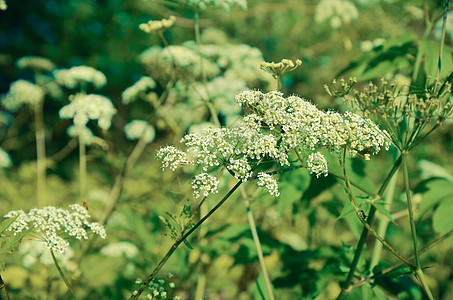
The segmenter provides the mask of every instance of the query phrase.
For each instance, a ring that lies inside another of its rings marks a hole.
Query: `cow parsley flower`
[[[210,8],[210,7],[215,8],[221,8],[223,9],[225,13],[229,13],[234,5],[236,5],[245,10],[247,9],[247,5],[246,0],[187,0],[188,4],[193,7],[203,10]]]
[[[54,74],[55,80],[60,84],[68,88],[73,89],[79,86],[83,86],[87,84],[91,84],[97,89],[101,88],[105,86],[107,82],[105,75],[101,72],[91,67],[87,66],[76,66],[69,69],[54,70]]]
[[[165,169],[165,168],[169,168],[173,171],[175,171],[179,165],[189,165],[192,163],[187,160],[187,155],[185,152],[181,151],[173,146],[168,146],[163,148],[162,148],[158,151],[157,156],[157,158],[162,160],[162,168]]]
[[[12,112],[17,112],[24,104],[34,105],[44,99],[44,91],[41,87],[30,82],[25,80],[20,79],[12,83],[10,86],[9,92],[1,98],[1,103],[3,107]]]
[[[11,211],[3,217],[8,218],[12,218],[18,216],[16,220],[6,229],[14,232],[14,234],[33,228],[41,237],[47,248],[61,253],[65,251],[69,245],[65,238],[68,236],[72,236],[80,240],[88,238],[87,228],[90,228],[93,233],[99,235],[103,240],[106,236],[105,228],[97,222],[89,222],[88,220],[90,217],[86,209],[82,206],[78,204],[69,205],[68,211],[63,209],[50,206],[39,209],[37,208],[32,209],[27,213],[21,210]]]
[[[146,23],[139,24],[139,28],[143,31],[147,33],[150,33],[154,31],[164,31],[172,27],[176,21],[176,17],[175,16],[171,16],[167,19],[163,19],[158,21],[153,21],[151,20]]]
[[[87,95],[85,94],[76,94],[70,103],[59,110],[60,118],[66,119],[73,118],[74,124],[77,126],[84,126],[88,123],[89,119],[98,120],[99,127],[106,130],[111,126],[111,120],[116,111],[110,99],[100,95],[92,94]]]
[[[193,179],[192,183],[192,187],[194,191],[195,198],[206,197],[210,195],[211,194],[218,193],[217,187],[219,183],[219,180],[215,177],[206,173],[196,174],[194,181]]]
[[[5,11],[7,9],[7,5],[5,1],[4,0],[0,0],[0,10]]]
[[[33,70],[37,72],[47,72],[51,71],[55,68],[55,64],[53,62],[46,58],[35,56],[26,56],[17,60],[16,64],[19,69],[29,69]]]
[[[316,22],[321,23],[328,21],[332,28],[336,29],[340,27],[344,24],[348,24],[352,21],[358,18],[358,11],[353,3],[347,0],[321,0],[316,8],[315,17]]]
[[[145,94],[148,90],[153,89],[156,87],[156,83],[151,77],[147,76],[142,76],[138,81],[131,86],[124,90],[122,94],[122,103],[124,104],[128,104],[136,100],[141,94]]]
[[[317,178],[318,178],[322,175],[327,176],[328,174],[328,166],[326,158],[319,152],[315,152],[317,153],[311,153],[308,158],[307,163],[308,169],[311,173],[315,173]]]
[[[126,125],[124,129],[126,134],[126,137],[130,140],[138,139],[142,138],[146,143],[149,143],[153,141],[156,135],[154,128],[154,127],[149,124],[145,121],[141,120],[133,120]]]
[[[276,179],[271,175],[267,174],[263,172],[259,172],[258,175],[258,186],[265,187],[268,191],[270,195],[278,197],[280,194],[278,190],[278,184]]]

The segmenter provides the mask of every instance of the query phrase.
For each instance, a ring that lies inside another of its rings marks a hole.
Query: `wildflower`
[[[307,162],[308,169],[311,173],[315,173],[317,178],[319,178],[323,173],[325,177],[326,176],[328,175],[328,166],[326,158],[319,152],[317,152],[309,155]]]
[[[282,61],[278,63],[272,62],[263,62],[260,64],[260,68],[265,71],[269,73],[275,78],[277,78],[296,69],[297,68],[302,64],[302,61],[298,59],[294,62],[290,60],[286,59],[283,59]]]
[[[221,8],[223,9],[225,13],[229,13],[234,5],[236,5],[245,10],[247,9],[247,5],[246,0],[187,0],[189,5],[190,6],[195,7],[199,9],[204,10],[211,7],[216,8]]]
[[[75,126],[86,126],[89,119],[97,119],[99,127],[106,130],[111,126],[111,120],[116,111],[110,99],[100,95],[92,94],[87,95],[83,94],[76,94],[72,99],[72,101],[67,105],[60,109],[59,114],[62,119],[73,118]]]
[[[163,19],[158,21],[153,21],[151,20],[146,23],[139,24],[139,28],[143,31],[147,33],[150,33],[154,31],[164,31],[172,27],[176,21],[176,17],[175,16],[171,16],[167,19]]]
[[[352,2],[345,0],[321,0],[318,4],[316,8],[315,17],[315,22],[322,23],[328,21],[332,28],[336,29],[340,27],[344,24],[348,24],[352,21],[358,18],[358,10]]]
[[[194,191],[195,198],[206,197],[210,195],[211,194],[218,193],[217,186],[219,184],[219,180],[217,178],[206,173],[196,174],[194,181],[193,179],[192,184],[192,188]]]
[[[111,257],[123,257],[132,258],[136,256],[138,252],[138,251],[137,247],[133,244],[129,242],[116,242],[103,247],[100,251],[101,254]],[[137,283],[141,283],[141,280]]]
[[[0,168],[7,168],[11,167],[12,163],[11,159],[9,154],[1,148],[0,149]]]
[[[268,191],[270,195],[278,197],[280,194],[278,190],[278,184],[275,178],[272,176],[263,172],[259,172],[261,173],[258,173],[258,186],[265,187]]]
[[[181,165],[187,164],[191,164],[187,159],[187,153],[183,152],[172,146],[168,146],[164,148],[162,148],[158,151],[157,156],[158,159],[162,159],[162,168],[164,169],[169,167],[172,171],[175,171],[178,166]]]
[[[130,140],[138,139],[142,139],[147,143],[151,143],[154,139],[156,134],[153,126],[149,125],[146,121],[140,120],[133,120],[126,125],[124,129],[126,134],[126,137]]]
[[[86,228],[90,228],[93,232],[102,238],[106,237],[105,229],[99,223],[87,221],[90,217],[85,209],[80,204],[74,204],[69,206],[69,210],[66,210],[50,206],[39,209],[37,208],[31,209],[27,214],[21,210],[15,211],[11,211],[3,217],[10,218],[18,216],[16,220],[9,226],[7,230],[12,231],[16,234],[32,227],[36,232],[41,234],[46,247],[54,251],[60,252],[64,252],[70,244],[60,235],[66,235],[73,236],[80,240],[88,238]]]
[[[24,104],[34,105],[44,99],[44,90],[40,87],[28,81],[20,79],[14,82],[10,86],[9,92],[6,95],[2,97],[2,105],[8,110],[14,112],[18,111]]]
[[[150,77],[146,76],[142,76],[138,81],[131,86],[124,90],[122,94],[122,103],[124,104],[128,104],[136,100],[140,95],[145,93],[150,89],[154,89],[156,86],[156,82]]]
[[[7,9],[7,5],[5,1],[6,0],[0,0],[0,10],[6,11],[5,10]]]
[[[96,144],[104,148],[107,147],[107,143],[102,139],[94,135],[91,130],[87,127],[86,126],[82,126],[70,125],[67,130],[67,134],[72,137],[76,137],[83,141],[86,145]]]
[[[34,56],[26,56],[17,60],[16,64],[19,69],[30,69],[39,72],[51,71],[55,68],[55,64],[48,59],[46,58]]]
[[[55,70],[54,72],[54,76],[57,82],[62,85],[68,88],[73,89],[79,86],[83,86],[89,83],[93,85],[97,89],[101,88],[106,85],[107,81],[105,75],[101,72],[91,67],[87,66],[77,66],[69,69]]]

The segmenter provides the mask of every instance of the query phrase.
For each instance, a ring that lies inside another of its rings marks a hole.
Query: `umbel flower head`
[[[175,16],[171,16],[167,19],[163,19],[158,21],[153,21],[151,20],[146,23],[143,23],[139,25],[139,29],[147,33],[150,33],[156,31],[164,31],[172,27],[176,21],[176,17]]]
[[[63,252],[70,244],[64,239],[70,235],[80,240],[88,238],[87,228],[90,228],[93,233],[98,235],[102,238],[106,238],[106,232],[102,225],[96,222],[89,222],[88,220],[90,217],[86,209],[82,206],[78,204],[69,205],[68,211],[63,209],[50,206],[39,209],[37,208],[32,209],[27,213],[21,210],[14,210],[3,216],[6,218],[18,217],[7,229],[15,234],[31,228],[39,234],[40,234],[46,246],[53,251]]]
[[[12,83],[10,86],[9,92],[1,98],[1,103],[3,107],[12,112],[17,112],[24,104],[34,105],[39,102],[43,100],[45,95],[44,91],[41,87],[30,82],[25,80],[20,79]]]
[[[265,186],[271,195],[278,195],[277,184],[271,175],[262,173],[254,176],[253,169],[263,160],[272,160],[281,165],[290,165],[288,154],[293,150],[308,154],[306,161],[307,168],[318,176],[328,174],[327,159],[316,149],[326,149],[335,154],[340,154],[344,149],[352,156],[359,155],[369,160],[372,154],[378,153],[382,148],[388,149],[389,145],[386,132],[381,130],[370,120],[349,112],[342,114],[331,111],[321,111],[309,102],[297,96],[283,97],[283,93],[275,91],[267,93],[258,91],[245,91],[236,96],[236,102],[243,106],[246,114],[243,118],[243,123],[233,128],[205,128],[185,136],[181,141],[187,146],[186,151],[179,150],[172,146],[168,146],[159,150],[157,157],[162,160],[164,168],[169,167],[174,170],[180,165],[195,165],[202,168],[204,181],[198,180],[194,188],[196,196],[201,185],[207,185],[205,191],[216,192],[216,184],[214,180],[207,180],[206,175],[217,168],[224,167],[235,177],[244,181],[252,177],[258,178],[258,186]]]
[[[86,126],[89,120],[89,119],[98,120],[99,127],[106,130],[110,128],[111,124],[111,120],[116,111],[110,99],[100,95],[94,94],[88,94],[88,95],[80,93],[72,96],[71,101],[69,104],[60,109],[59,114],[60,118],[65,119],[73,118],[75,126]]]
[[[91,67],[87,66],[76,66],[69,69],[54,70],[54,74],[55,80],[60,84],[70,89],[73,89],[77,87],[83,87],[88,84],[92,84],[95,88],[99,89],[105,86],[107,82],[105,75],[101,72]]]
[[[302,61],[298,59],[294,62],[290,60],[286,59],[281,60],[283,61],[277,63],[273,62],[263,62],[260,64],[260,68],[266,72],[270,73],[274,78],[277,78],[296,69],[297,68],[302,64]]]
[[[149,124],[145,121],[141,120],[133,120],[126,125],[124,129],[126,134],[126,137],[130,140],[138,139],[142,138],[146,143],[149,143],[153,141],[156,135],[154,128]]]
[[[125,104],[129,104],[137,99],[142,95],[145,95],[148,91],[149,90],[153,89],[156,87],[156,83],[151,77],[147,76],[142,76],[138,81],[131,86],[125,89],[122,94],[122,103]]]
[[[26,56],[17,60],[16,64],[19,69],[30,69],[36,72],[47,72],[51,71],[55,68],[55,64],[53,62],[46,58],[35,56]]]

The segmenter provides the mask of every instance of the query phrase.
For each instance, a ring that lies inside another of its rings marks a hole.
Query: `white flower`
[[[129,242],[115,242],[117,243],[113,243],[109,244],[101,249],[100,252],[101,254],[112,257],[120,257],[124,256],[128,258],[132,258],[136,256],[138,252],[138,251],[137,247],[133,244]]]
[[[18,111],[24,104],[28,104],[33,105],[43,100],[44,98],[44,90],[40,87],[28,81],[20,79],[14,82],[10,86],[9,92],[6,95],[2,97],[2,106],[8,110],[14,112]]]
[[[27,56],[20,58],[16,63],[17,67],[21,69],[29,69],[40,72],[47,71],[52,71],[55,67],[54,63],[49,60],[49,59],[41,57],[33,56]]]
[[[267,174],[263,172],[259,172],[258,175],[258,186],[265,187],[268,191],[270,195],[278,197],[280,194],[278,190],[278,184],[276,179],[271,175]]]
[[[73,89],[77,87],[88,83],[92,84],[96,88],[101,88],[105,86],[107,82],[105,75],[101,72],[91,67],[87,66],[77,66],[69,69],[55,70],[54,72],[54,76],[57,82],[62,85],[68,88]]]
[[[317,153],[311,153],[307,161],[308,169],[311,173],[315,173],[318,179],[323,173],[325,177],[326,176],[328,175],[328,166],[326,158],[319,152],[315,152]]]
[[[5,1],[6,0],[0,0],[0,10],[6,11],[5,10],[7,9],[7,5]]]
[[[226,12],[224,13],[229,13],[234,5],[236,5],[245,10],[247,9],[247,4],[246,0],[187,0],[188,4],[191,6],[204,10],[211,7],[216,8],[221,8]]]
[[[187,159],[187,155],[185,152],[181,151],[176,148],[172,146],[168,146],[164,148],[162,148],[158,151],[157,156],[158,159],[162,159],[162,168],[164,169],[169,167],[172,171],[175,171],[178,166],[182,165],[191,164]]]
[[[194,181],[193,179],[192,183],[192,187],[194,191],[195,198],[206,197],[210,195],[211,194],[218,193],[217,187],[219,183],[219,181],[217,178],[206,173],[196,174]]]
[[[45,245],[45,244],[38,240],[28,240],[21,243],[19,247],[19,252],[23,254],[22,263],[24,267],[28,268],[38,261],[44,265],[49,266],[54,264],[53,259],[49,250]],[[69,246],[63,253],[59,252],[55,252],[54,254],[58,261],[61,266],[66,269],[72,271],[77,271],[77,266],[73,260],[74,258],[74,251]]]
[[[94,119],[98,120],[98,125],[103,129],[108,129],[111,125],[111,120],[116,111],[110,99],[100,95],[92,94],[87,95],[83,94],[76,94],[69,104],[60,109],[59,114],[62,119],[74,118],[74,124],[78,126],[86,126],[89,119]]]
[[[89,222],[88,220],[90,217],[86,209],[78,204],[69,205],[69,210],[66,210],[50,206],[39,209],[37,208],[31,209],[27,215],[21,210],[15,211],[11,211],[3,217],[8,218],[19,216],[7,229],[14,232],[14,234],[33,228],[36,232],[40,234],[47,248],[57,252],[64,252],[67,248],[69,244],[61,235],[68,235],[80,239],[88,239],[86,228],[91,228],[94,234],[98,234],[102,238],[106,237],[105,229],[98,222]]]
[[[156,86],[156,82],[150,77],[146,76],[142,76],[138,81],[131,86],[124,90],[122,94],[122,103],[124,104],[128,104],[136,100],[142,93],[146,93],[149,89],[154,89]]]
[[[348,24],[352,21],[358,18],[358,10],[352,2],[345,0],[321,0],[318,4],[316,8],[315,17],[315,21],[319,23],[329,21],[332,28],[336,29],[340,27],[344,24]]]
[[[154,128],[145,121],[141,120],[133,120],[126,125],[124,129],[126,134],[126,137],[130,140],[138,139],[142,138],[146,143],[149,143],[153,141],[156,135]]]
[[[12,164],[12,162],[9,154],[1,148],[0,149],[0,168],[9,168]]]

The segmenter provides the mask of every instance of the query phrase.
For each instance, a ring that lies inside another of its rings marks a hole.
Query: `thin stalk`
[[[417,240],[415,221],[413,214],[413,210],[410,190],[409,183],[408,171],[407,166],[407,153],[403,152],[402,156],[403,174],[404,184],[406,195],[407,204],[409,216],[411,231],[412,238],[414,251],[416,265],[415,272],[416,277],[418,278],[423,288],[429,299],[434,299],[431,292],[429,287],[427,284],[424,274],[422,270],[418,252],[416,238]]]
[[[372,270],[378,263],[381,256],[382,251],[383,247],[381,243],[375,243],[372,254],[369,269]],[[388,209],[392,202],[394,197],[397,180],[397,176],[394,176],[390,182],[388,190],[385,199],[386,199],[386,203],[387,209]],[[384,219],[379,219],[379,222],[377,230],[378,234],[379,234],[384,237],[386,233],[389,222],[388,218],[382,218]]]
[[[395,264],[370,277],[364,279],[349,287],[348,291],[350,291],[370,281],[379,277],[381,277],[399,267],[404,264],[403,262],[399,262]],[[448,232],[442,236],[436,239],[428,244],[423,248],[419,250],[419,255],[423,254],[431,249],[452,235],[453,235],[453,229]],[[408,257],[408,259],[413,259],[415,255],[411,255],[413,256]]]
[[[441,68],[442,59],[443,49],[445,42],[446,23],[448,14],[449,0],[446,0],[445,5],[445,10],[443,18],[442,27],[442,32],[440,45],[438,62],[438,66],[436,76],[434,89],[434,93],[436,93],[439,80],[439,79]]]
[[[275,300],[270,279],[267,270],[265,263],[261,245],[258,235],[252,211],[251,211],[249,199],[243,187],[241,187],[241,191],[244,202],[246,207],[249,224],[252,234],[253,239],[257,252],[259,260],[261,271],[263,275],[265,282],[266,287],[268,294],[270,300]]]
[[[47,170],[46,163],[45,138],[45,131],[43,117],[43,100],[42,100],[35,103],[34,109],[35,127],[36,144],[37,156],[37,206],[41,207],[46,205],[46,168]]]
[[[87,169],[87,163],[86,148],[85,141],[82,135],[80,135],[79,138],[79,165],[80,195],[80,200],[81,202],[85,200],[86,193]]]
[[[9,297],[5,283],[3,280],[1,276],[0,277],[0,299],[4,300],[8,300],[10,299]]]
[[[345,295],[345,291],[347,290],[351,283],[353,277],[366,240],[369,230],[367,226],[363,227],[362,231],[352,263],[351,264],[350,270],[345,281],[343,285],[343,289],[337,299],[343,299]],[[392,168],[384,180],[382,184],[377,193],[377,196],[382,196],[391,180],[400,166],[402,161],[401,154],[394,164]],[[371,206],[369,213],[368,211],[367,223],[370,227],[373,221],[376,211],[376,206]]]
[[[138,299],[143,292],[147,287],[150,282],[154,279],[157,274],[162,268],[178,247],[181,243],[185,240],[219,208],[234,192],[241,184],[242,182],[240,179],[233,188],[231,188],[229,192],[219,201],[217,205],[213,208],[201,219],[189,230],[187,232],[183,233],[181,237],[177,239],[149,276],[139,289],[133,292],[129,299],[134,300]],[[184,231],[188,228],[186,227]]]
[[[195,291],[195,298],[193,299],[204,299],[204,293],[206,285],[206,281],[207,281],[205,273],[201,273],[198,277],[198,279]]]
[[[63,280],[68,289],[69,292],[73,299],[77,299],[76,298],[74,294],[71,286],[69,282],[65,276],[62,270],[59,265],[57,260],[54,254],[53,250],[50,249],[51,255],[54,263],[60,276]]]

